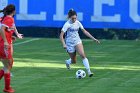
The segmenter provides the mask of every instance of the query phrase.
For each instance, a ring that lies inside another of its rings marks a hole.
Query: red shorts
[[[12,53],[11,49],[12,51],[12,47],[11,44],[8,50],[6,50],[4,48],[4,44],[1,40],[0,42],[0,59],[11,59],[12,57]]]

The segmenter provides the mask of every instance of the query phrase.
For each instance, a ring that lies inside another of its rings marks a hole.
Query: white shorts
[[[80,44],[81,43],[82,43],[81,39],[80,41],[76,42],[77,43],[69,42],[66,43],[67,47],[67,52],[70,53],[74,53],[76,50],[76,45]]]

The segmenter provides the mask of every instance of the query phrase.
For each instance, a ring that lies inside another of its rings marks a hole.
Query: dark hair
[[[77,17],[77,14],[75,10],[74,9],[70,9],[68,13],[68,18],[70,18],[72,16],[76,15]]]
[[[3,13],[4,11],[5,10],[0,10],[0,13]]]
[[[5,16],[9,15],[13,13],[14,10],[15,12],[15,5],[11,4],[7,5],[3,10],[0,10],[0,14],[2,11],[4,15],[2,18],[1,23],[3,21],[4,17],[7,17]]]

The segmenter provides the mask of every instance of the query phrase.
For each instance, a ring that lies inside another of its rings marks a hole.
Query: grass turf
[[[57,39],[38,39],[26,38],[28,39],[18,40],[15,42],[14,49],[14,55],[15,61],[14,66],[12,70],[13,75],[12,80],[12,85],[13,87],[16,91],[16,93],[140,93],[140,56],[139,58],[140,52],[140,41],[123,41],[107,40],[101,41],[102,43],[98,45],[93,42],[89,40],[83,40],[84,48],[85,48],[85,52],[90,62],[91,69],[95,74],[93,78],[85,77],[87,78],[81,79],[76,79],[75,77],[75,73],[78,69],[82,69],[85,70],[83,64],[82,66],[82,61],[78,55],[77,56],[77,64],[73,65],[72,64],[72,68],[69,72],[65,67],[64,60],[69,58],[67,54],[64,49],[63,49],[59,40]],[[1,92],[4,86],[3,79],[0,82],[0,90]]]

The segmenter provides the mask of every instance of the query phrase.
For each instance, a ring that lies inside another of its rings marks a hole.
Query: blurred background
[[[0,0],[0,9],[2,9],[8,4],[15,4],[16,6],[16,13],[17,13],[15,17],[16,25],[18,29],[19,32],[23,33],[25,37],[41,37],[58,38],[62,27],[67,20],[67,13],[72,7],[76,12],[77,10],[78,18],[79,20],[88,31],[96,37],[96,38],[101,39],[129,40],[139,40],[140,38],[140,30],[139,32],[140,26],[140,1],[138,0],[81,0],[30,0]],[[86,38],[80,30],[79,32],[82,38]]]
[[[0,0],[0,9],[2,9],[8,4],[15,4],[16,8],[15,22],[18,30],[21,33],[23,33],[25,38],[21,40],[17,39],[14,43],[14,67],[12,70],[12,85],[17,93],[140,93],[140,56],[139,58],[140,50],[140,0]],[[66,71],[65,60],[69,58],[69,57],[63,48],[59,39],[59,35],[62,27],[67,20],[67,12],[72,8],[77,12],[78,16],[78,20],[83,24],[84,28],[101,41],[101,44],[97,44],[88,39],[80,30],[79,33],[82,39],[86,54],[89,60],[91,69],[95,74],[94,74],[93,78],[86,77],[79,80],[75,78],[75,72],[79,69],[85,70],[81,58],[77,54],[77,64],[71,66],[72,69],[70,71]],[[4,88],[4,84],[3,80],[0,80],[0,91]],[[0,62],[0,66],[2,69],[2,65]]]

